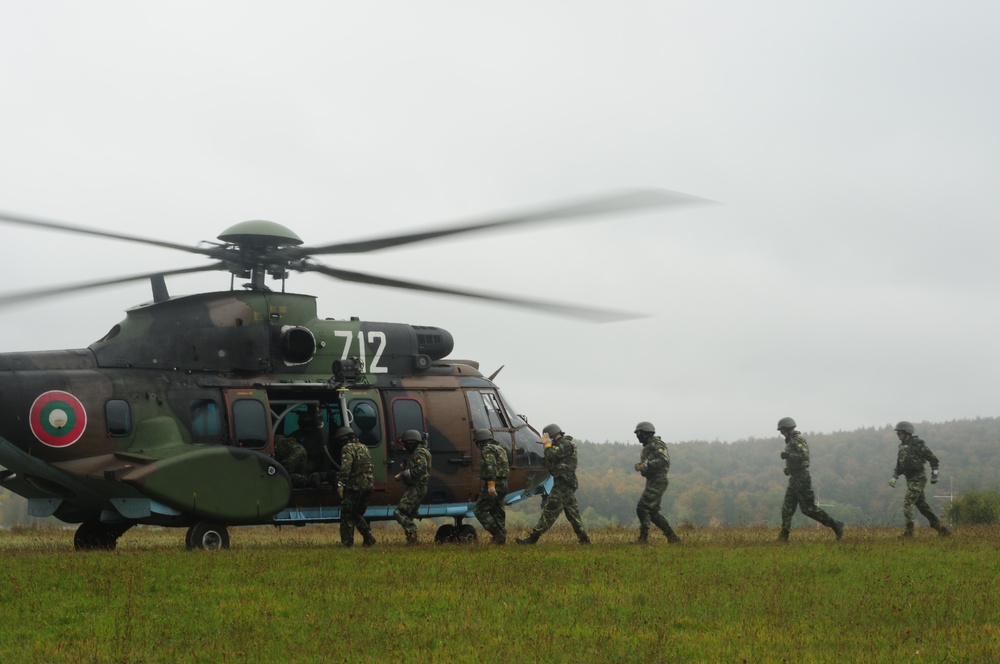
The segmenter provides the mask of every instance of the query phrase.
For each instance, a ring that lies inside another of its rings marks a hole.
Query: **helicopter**
[[[514,408],[496,384],[471,360],[449,359],[455,343],[449,331],[433,326],[318,317],[316,297],[284,290],[291,273],[316,272],[335,280],[473,299],[595,321],[622,320],[632,314],[420,283],[341,269],[317,261],[313,256],[364,253],[472,232],[708,202],[697,197],[661,189],[641,189],[422,231],[308,247],[296,233],[276,222],[259,220],[236,223],[212,241],[193,246],[1,212],[0,223],[163,247],[208,257],[210,264],[0,295],[0,307],[135,281],[150,281],[153,300],[133,307],[98,340],[81,349],[0,353],[0,486],[27,499],[29,515],[76,524],[75,550],[114,550],[121,535],[137,524],[186,529],[187,549],[222,549],[230,547],[229,526],[339,523],[340,504],[334,476],[340,456],[330,432],[347,425],[368,448],[375,467],[375,491],[364,518],[371,521],[390,520],[404,488],[391,478],[405,451],[399,441],[406,430],[420,431],[433,457],[430,485],[418,517],[451,520],[436,529],[435,541],[476,541],[472,509],[480,486],[474,429],[489,428],[511,462],[507,505],[544,494],[551,488],[539,432]],[[166,276],[220,270],[230,274],[228,290],[173,296],[167,291]],[[276,454],[276,442],[284,435],[308,446],[308,482],[290,474]],[[282,287],[268,287],[268,276]]]

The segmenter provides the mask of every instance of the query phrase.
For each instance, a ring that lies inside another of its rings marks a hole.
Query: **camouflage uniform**
[[[483,444],[481,451],[480,476],[481,484],[477,501],[474,508],[474,514],[485,530],[491,533],[494,543],[503,544],[506,540],[505,515],[504,499],[508,486],[509,464],[506,450],[494,441]],[[488,482],[494,482],[495,495],[488,492]]]
[[[577,450],[572,437],[564,434],[544,449],[544,464],[553,478],[553,489],[545,500],[539,521],[530,534],[526,541],[534,542],[551,527],[560,514],[564,513],[581,543],[590,543],[589,537],[583,526],[575,494],[579,484],[576,476],[577,460]]]
[[[905,475],[907,483],[907,491],[903,501],[905,528],[904,536],[912,535],[914,528],[914,505],[928,521],[930,526],[942,534],[946,534],[947,530],[925,500],[924,490],[927,482],[927,477],[924,466],[929,463],[933,472],[939,468],[938,458],[931,452],[923,440],[914,435],[900,442],[895,470],[895,476]]]
[[[660,513],[662,498],[668,486],[668,474],[670,467],[669,451],[660,437],[654,434],[649,437],[643,445],[637,469],[646,480],[644,491],[639,500],[636,510],[640,525],[639,542],[647,542],[651,522],[655,524],[671,542],[677,542],[681,540],[672,529],[667,519]]]
[[[786,443],[782,456],[786,462],[784,473],[790,478],[782,507],[782,528],[778,538],[783,541],[787,541],[795,508],[799,507],[804,515],[817,521],[823,525],[835,530],[839,540],[843,525],[833,520],[825,511],[816,506],[809,470],[809,452],[806,440],[796,430],[786,439]]]
[[[364,546],[371,546],[375,541],[364,515],[374,489],[374,467],[369,451],[356,437],[352,437],[344,446],[342,451],[340,472],[338,478],[338,486],[343,488],[340,526],[341,540],[344,547],[353,545],[355,527],[362,534]]]
[[[274,437],[274,457],[287,471],[295,488],[310,486],[310,477],[306,467],[307,461],[307,454],[305,449],[290,436],[280,435]]]
[[[415,542],[417,537],[417,528],[414,520],[418,515],[419,507],[428,490],[432,459],[431,454],[425,443],[417,445],[403,465],[404,469],[400,476],[406,486],[404,493],[395,512],[394,516],[403,528],[408,542]]]

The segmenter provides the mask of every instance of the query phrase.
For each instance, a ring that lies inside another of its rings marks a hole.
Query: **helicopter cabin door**
[[[228,389],[224,391],[229,418],[229,435],[233,446],[248,448],[268,454],[273,454],[273,443],[271,433],[270,411],[266,394],[263,390],[249,389]]]
[[[405,430],[414,429],[425,434],[432,457],[432,470],[425,503],[434,504],[472,502],[472,492],[476,490],[478,482],[473,480],[472,443],[462,391],[453,390],[386,390],[384,393],[393,444],[391,453],[398,469],[407,455],[399,442]]]

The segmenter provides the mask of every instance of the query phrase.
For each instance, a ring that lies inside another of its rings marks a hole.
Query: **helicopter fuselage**
[[[434,463],[421,516],[471,517],[471,505],[480,489],[478,474],[479,453],[471,438],[475,428],[489,428],[511,458],[510,503],[532,493],[547,479],[538,433],[517,414],[494,383],[481,375],[475,362],[445,359],[453,347],[451,335],[441,328],[318,318],[312,296],[260,291],[229,291],[174,298],[135,307],[104,337],[86,349],[0,354],[0,467],[0,485],[29,499],[29,513],[75,523],[186,526],[205,521],[220,524],[297,524],[340,520],[336,481],[339,453],[329,434],[340,426],[351,426],[375,461],[376,485],[368,517],[390,518],[404,487],[393,479],[406,453],[397,441],[408,428],[424,432]],[[275,436],[289,436],[308,450],[306,473],[290,474],[275,456]]]

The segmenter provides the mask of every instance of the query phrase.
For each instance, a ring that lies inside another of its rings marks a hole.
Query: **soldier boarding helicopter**
[[[222,242],[189,246],[1,212],[0,222],[175,249],[211,258],[211,264],[0,296],[0,306],[142,280],[151,281],[154,300],[134,307],[100,339],[83,349],[0,353],[0,485],[28,500],[29,514],[79,524],[73,541],[77,550],[114,549],[119,537],[136,524],[186,528],[188,549],[228,548],[230,525],[299,525],[339,521],[340,505],[334,477],[340,453],[330,432],[347,425],[368,448],[374,462],[376,489],[365,518],[390,520],[403,488],[387,479],[403,450],[398,441],[407,429],[422,432],[433,457],[431,482],[419,517],[447,517],[454,521],[437,529],[436,540],[475,540],[476,529],[468,523],[479,487],[474,429],[485,427],[506,450],[511,461],[508,505],[545,491],[549,476],[543,465],[539,433],[514,409],[492,379],[483,375],[475,361],[448,359],[454,340],[447,330],[430,326],[318,318],[314,296],[284,292],[290,272],[317,272],[337,280],[470,298],[599,321],[627,317],[615,312],[423,284],[340,269],[317,262],[311,256],[362,253],[466,233],[517,225],[700,203],[705,199],[663,190],[639,190],[577,203],[415,233],[309,247],[290,229],[268,220],[237,223],[217,237]],[[224,269],[231,274],[229,290],[170,297],[164,276]],[[306,476],[292,476],[276,456],[275,442],[294,437],[307,449]],[[265,285],[267,275],[282,283],[280,293]],[[236,279],[250,280],[238,290]]]

